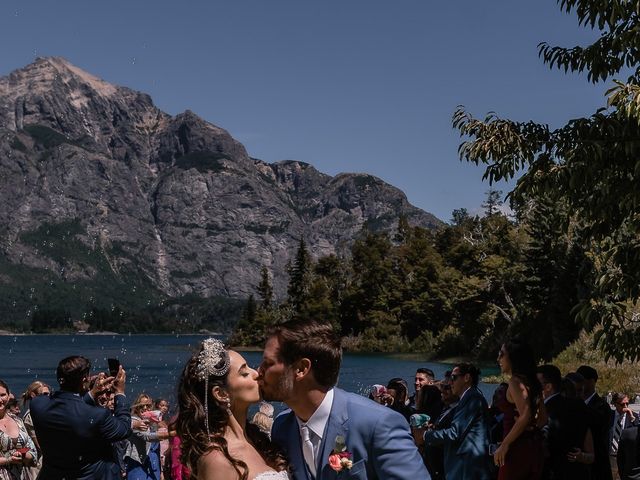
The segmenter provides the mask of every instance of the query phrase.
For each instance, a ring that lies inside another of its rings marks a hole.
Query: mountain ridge
[[[367,173],[327,175],[306,162],[291,160],[269,163],[249,156],[244,146],[223,129],[204,120],[188,109],[174,117],[158,109],[149,95],[106,82],[58,57],[47,57],[0,78],[0,198],[8,208],[0,216],[0,262],[6,266],[0,285],[16,285],[22,272],[33,268],[54,284],[80,282],[91,284],[101,278],[127,282],[126,274],[155,293],[149,298],[174,297],[183,295],[245,297],[254,291],[262,264],[272,271],[276,293],[282,297],[286,288],[285,266],[302,237],[315,257],[344,253],[365,225],[381,231],[393,231],[401,214],[413,224],[435,229],[441,222],[434,216],[411,205],[402,191]],[[63,256],[64,242],[75,245],[82,255],[74,250]]]

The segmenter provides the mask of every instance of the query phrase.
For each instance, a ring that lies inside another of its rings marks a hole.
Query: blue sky
[[[453,209],[464,207],[474,212],[481,204],[489,185],[481,181],[483,169],[458,161],[459,134],[451,128],[451,114],[460,103],[478,117],[492,111],[515,120],[533,120],[559,126],[571,118],[590,114],[605,103],[606,85],[589,85],[584,76],[548,70],[537,57],[537,45],[540,41],[566,46],[588,43],[596,34],[577,25],[576,16],[562,13],[554,0],[384,0],[217,0],[178,2],[174,1],[2,0],[0,7],[0,76],[29,63],[37,56],[60,56],[109,82],[149,93],[158,107],[173,115],[189,108],[207,120],[226,129],[247,147],[250,155],[271,162],[287,159],[306,161],[325,173],[369,172],[402,189],[413,204],[448,220]],[[510,185],[497,185],[506,192]]]

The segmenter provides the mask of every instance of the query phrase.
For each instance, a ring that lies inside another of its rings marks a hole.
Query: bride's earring
[[[227,412],[230,416],[232,414],[231,409],[231,402],[230,398],[227,398],[225,404]]]

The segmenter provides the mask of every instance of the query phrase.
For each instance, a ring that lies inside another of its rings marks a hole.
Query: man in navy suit
[[[629,470],[629,459],[633,458],[627,453],[631,450],[628,446],[630,437],[628,433],[623,436],[625,430],[637,427],[640,423],[640,419],[637,414],[629,408],[629,397],[623,393],[615,392],[612,397],[612,404],[614,408],[609,434],[609,450],[611,463],[613,471],[617,472],[621,463],[616,457],[620,455],[624,457],[627,452],[626,458],[621,464],[626,465],[625,470]],[[621,452],[619,447],[624,437],[626,445],[625,452]],[[615,474],[613,478],[618,478]],[[619,476],[622,477],[622,472]]]
[[[334,387],[337,382],[342,356],[341,341],[330,325],[307,321],[293,321],[276,326],[267,339],[258,380],[263,398],[269,401],[284,401],[291,409],[279,415],[273,425],[272,438],[283,450],[289,460],[294,480],[325,480],[341,478],[380,480],[431,480],[410,434],[409,425],[403,416],[364,397]],[[343,461],[331,454],[340,451],[346,456]]]
[[[631,427],[623,430],[620,437],[617,455],[617,462],[619,475],[621,480],[640,480],[640,469],[639,450],[638,446],[640,445],[638,436],[640,431],[639,427]]]
[[[30,409],[36,433],[43,455],[43,464],[38,480],[115,480],[120,478],[120,470],[113,456],[112,442],[127,438],[131,432],[131,420],[128,403],[124,394],[126,377],[125,372],[121,367],[115,379],[98,380],[103,383],[113,382],[113,388],[115,392],[115,406],[113,414],[107,409],[94,405],[91,396],[86,394],[91,364],[85,357],[73,356],[61,360],[57,369],[57,376],[61,389],[50,396],[38,396],[31,400]]]
[[[451,374],[452,393],[461,398],[454,410],[450,425],[446,428],[438,430],[431,430],[424,433],[424,442],[427,450],[433,446],[442,446],[444,450],[444,472],[447,480],[489,480],[490,476],[489,436],[488,405],[482,394],[477,388],[480,371],[474,366],[468,363],[462,363],[455,366]]]
[[[592,367],[584,365],[577,368],[577,373],[581,375],[584,379],[583,384],[583,396],[585,404],[589,407],[590,417],[588,420],[592,433],[593,437],[595,460],[592,466],[592,476],[593,480],[613,480],[612,467],[616,461],[610,460],[609,451],[609,434],[612,423],[613,412],[605,399],[598,395],[596,391],[596,385],[598,378],[597,371]]]

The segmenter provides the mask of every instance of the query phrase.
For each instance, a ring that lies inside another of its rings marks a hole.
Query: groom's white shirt
[[[322,402],[306,423],[307,428],[309,429],[310,436],[310,440],[313,446],[314,458],[317,463],[320,445],[322,441],[322,437],[327,423],[329,419],[333,403],[334,392],[333,388],[328,390]],[[296,416],[299,430],[300,438],[303,438],[301,427],[306,424]]]

